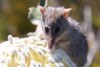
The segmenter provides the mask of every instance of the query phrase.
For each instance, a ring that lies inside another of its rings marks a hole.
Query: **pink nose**
[[[54,40],[49,40],[48,43],[48,48],[51,49],[52,49],[52,48],[54,44]]]

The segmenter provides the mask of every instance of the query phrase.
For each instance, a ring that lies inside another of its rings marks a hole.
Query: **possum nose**
[[[55,41],[54,39],[50,39],[52,40],[48,40],[48,48],[51,49],[52,49],[53,46]]]

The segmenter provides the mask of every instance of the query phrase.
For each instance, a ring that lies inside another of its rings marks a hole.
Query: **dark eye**
[[[47,27],[45,27],[45,33],[48,34],[49,30],[49,28]]]
[[[60,27],[56,27],[55,29],[55,33],[59,33],[60,31]]]

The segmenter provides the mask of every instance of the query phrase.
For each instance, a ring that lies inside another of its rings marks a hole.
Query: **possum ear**
[[[72,9],[73,8],[66,8],[68,9],[64,9],[63,12],[63,16],[66,18],[69,14]]]
[[[45,7],[39,6],[39,8],[42,14],[44,14],[45,10],[46,10]]]

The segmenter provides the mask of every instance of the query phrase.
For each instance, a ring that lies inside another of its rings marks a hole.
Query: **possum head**
[[[64,41],[66,42],[65,35],[67,34],[64,34],[65,30],[69,28],[66,28],[69,26],[66,20],[68,16],[71,9],[71,8],[66,9],[62,7],[55,8],[53,7],[43,8],[45,7],[40,7],[40,10],[42,14],[42,22],[43,20],[42,25],[43,31],[44,31],[47,37],[48,43],[48,48],[52,49],[52,47],[56,46],[54,47],[58,48],[59,44],[60,43]]]

